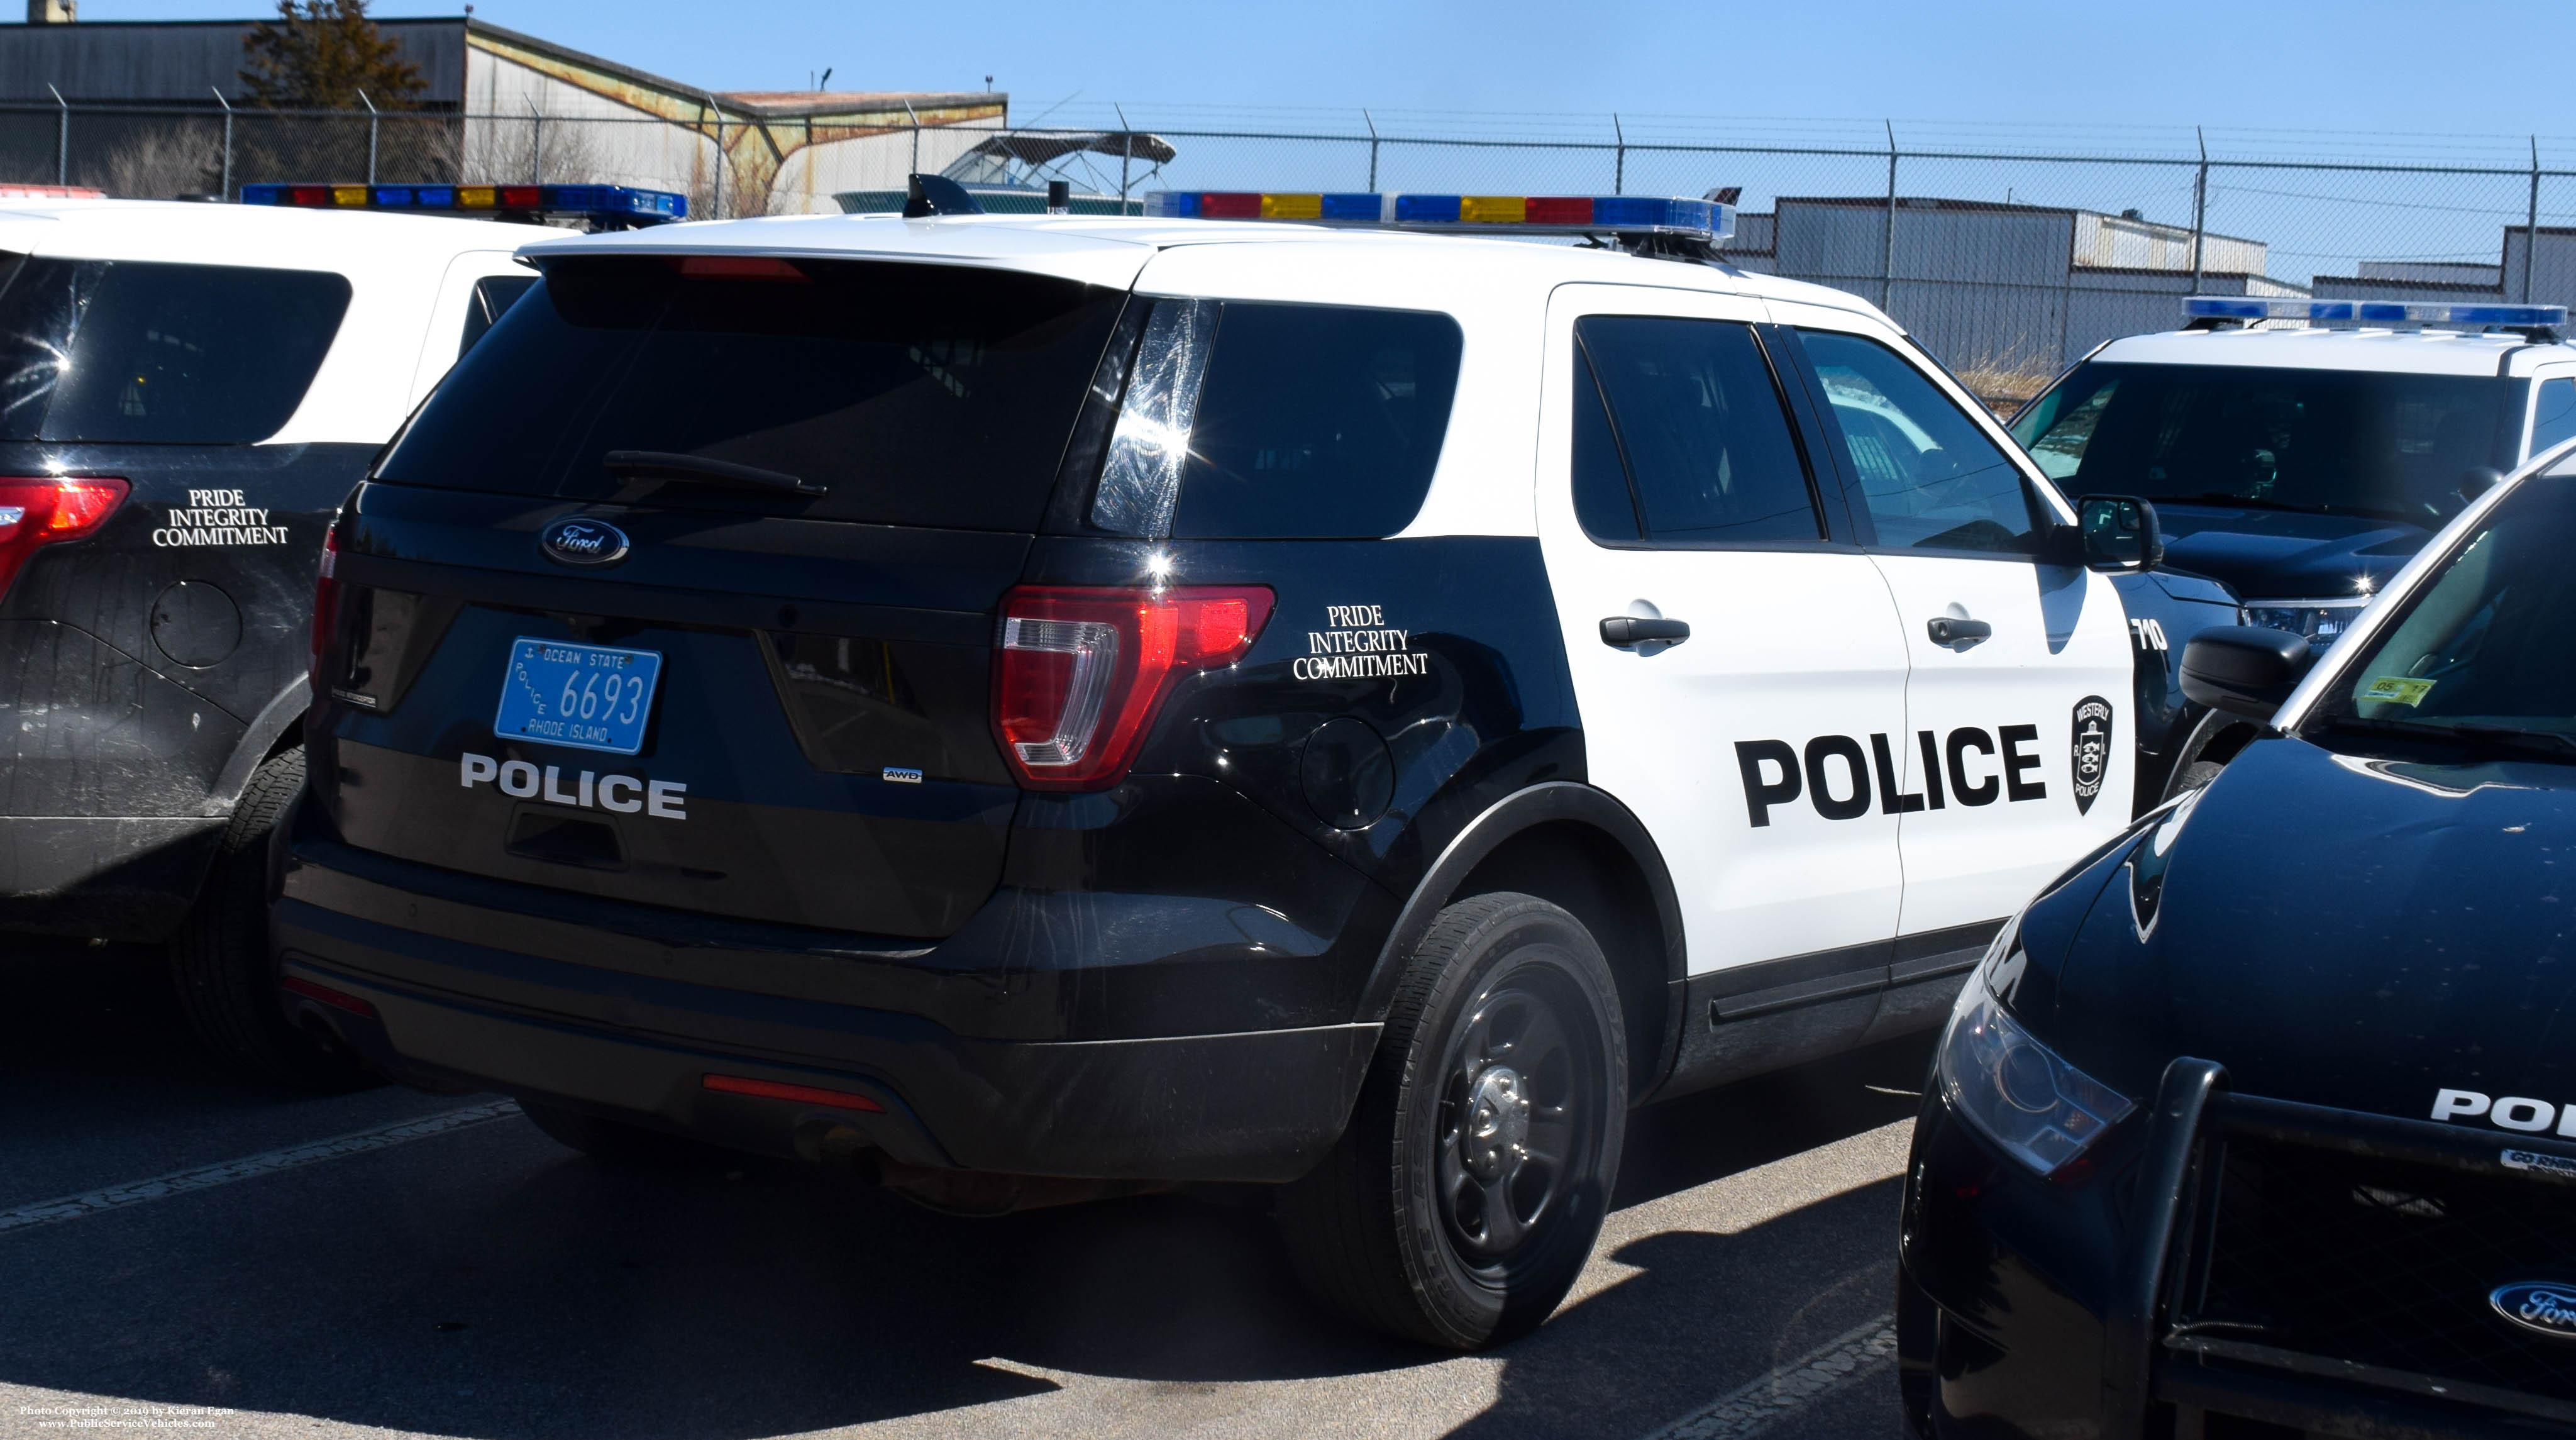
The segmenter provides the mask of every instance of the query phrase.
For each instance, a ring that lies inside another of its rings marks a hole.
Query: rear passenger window
[[[1343,307],[1226,302],[1221,310],[1195,407],[1170,533],[1175,538],[1376,538],[1402,530],[1420,508],[1436,466],[1456,387],[1463,338],[1456,322],[1443,314]]]
[[[2534,456],[2576,435],[2576,379],[2556,378],[2543,382],[2537,390],[2532,437],[2528,453]]]
[[[337,273],[239,267],[29,258],[17,264],[0,295],[0,439],[129,443],[243,443],[267,438],[292,416],[330,347],[352,291]]]
[[[1578,522],[1586,533],[1596,538],[1619,541],[1641,540],[1643,532],[1597,377],[1581,346],[1575,348],[1575,375],[1573,389],[1572,491]]]
[[[1604,541],[1682,546],[1818,540],[1823,534],[1804,462],[1769,364],[1750,327],[1739,323],[1663,317],[1593,316],[1578,320],[1574,487],[1579,520],[1589,534]]]
[[[1861,337],[1831,332],[1800,332],[1825,391],[1839,444],[1864,496],[1880,546],[2029,554],[2035,525],[2021,473],[1966,415],[1920,372],[1887,347]]]

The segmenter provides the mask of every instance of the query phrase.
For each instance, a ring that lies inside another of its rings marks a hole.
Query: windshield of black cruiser
[[[957,266],[696,255],[565,258],[547,265],[544,282],[508,310],[449,377],[382,465],[379,477],[403,484],[777,513],[926,527],[1028,531],[1037,528],[1082,399],[1116,320],[1122,293],[1051,277]],[[820,498],[607,468],[615,451],[659,452],[765,471],[828,487]]]
[[[2314,718],[2402,722],[2404,727],[2496,727],[2576,736],[2576,600],[2576,492],[2576,478],[2555,475],[2532,478],[2496,506],[2425,584],[2419,585],[2367,651],[2338,675]]]
[[[2463,472],[2477,466],[2511,467],[2519,438],[2504,421],[2519,418],[2522,384],[2489,377],[2278,368],[2095,362],[2082,365],[2016,417],[2010,428],[2041,468],[2069,492],[2135,494],[2154,501],[2336,514],[2438,527],[2463,508]]]

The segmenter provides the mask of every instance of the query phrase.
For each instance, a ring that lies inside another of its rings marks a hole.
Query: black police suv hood
[[[2345,597],[2380,588],[2430,538],[2430,531],[2412,524],[2369,517],[2162,503],[2157,508],[2169,566],[2222,580],[2247,600]]]
[[[2283,737],[2250,745],[2198,799],[2141,829],[2036,905],[2021,929],[2032,963],[2014,1007],[2066,1060],[2135,1097],[2151,1096],[2166,1062],[2185,1054],[2225,1064],[2238,1092],[2415,1118],[2429,1117],[2441,1088],[2576,1103],[2576,1024],[2576,767],[2519,761],[2448,765],[2361,758]]]

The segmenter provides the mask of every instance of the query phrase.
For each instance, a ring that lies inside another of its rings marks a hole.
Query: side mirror
[[[2135,496],[2089,495],[2078,500],[2078,527],[2084,565],[2097,569],[2147,572],[2163,563],[2164,547],[2156,511],[2149,501]]]
[[[2218,627],[2200,632],[2185,644],[2180,667],[2180,685],[2188,699],[2211,708],[2258,719],[2268,718],[2299,684],[2313,664],[2315,653],[2304,637],[2283,631],[2256,627]]]

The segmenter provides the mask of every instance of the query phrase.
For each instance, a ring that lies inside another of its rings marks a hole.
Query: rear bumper
[[[1376,1024],[1340,1024],[1186,1035],[1029,1039],[971,1035],[924,1015],[857,1001],[906,988],[866,983],[873,974],[923,957],[806,951],[753,953],[717,944],[658,941],[472,904],[432,887],[408,892],[319,863],[338,847],[292,846],[270,928],[283,972],[361,999],[374,1015],[290,995],[302,1018],[320,1019],[394,1078],[429,1088],[494,1088],[548,1097],[756,1152],[808,1156],[862,1142],[906,1163],[1030,1175],[1190,1181],[1285,1181],[1304,1173],[1341,1134],[1376,1042]],[[911,993],[938,1000],[947,1019],[975,1004],[1008,1010],[1010,975],[953,971],[910,980]],[[707,1090],[711,1073],[865,1095],[877,1112]]]

